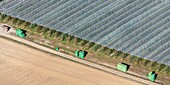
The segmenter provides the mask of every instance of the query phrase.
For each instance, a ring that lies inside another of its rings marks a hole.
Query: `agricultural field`
[[[46,28],[32,24],[29,23],[22,20],[19,20],[15,18],[13,18],[9,16],[5,16],[5,17],[2,21],[1,19],[1,24],[7,23],[10,27],[11,25],[14,29],[19,28],[21,28],[26,31],[27,31],[26,35],[27,35],[25,39],[42,45],[47,47],[53,49],[57,46],[58,47],[59,45],[61,51],[65,53],[70,55],[74,55],[74,51],[77,49],[82,49],[88,51],[88,55],[85,58],[85,60],[93,61],[93,62],[109,66],[109,67],[116,66],[116,64],[120,62],[124,62],[130,65],[130,70],[143,76],[146,78],[146,74],[150,71],[151,71],[155,70],[158,75],[159,75],[157,79],[160,82],[165,83],[165,85],[169,83],[169,77],[166,75],[169,75],[169,66],[165,66],[165,65],[154,62],[149,61],[144,59],[133,56],[131,56],[128,54],[122,53],[122,52],[110,49],[107,48],[100,45],[76,38],[72,36],[65,34]],[[142,67],[142,71],[141,69]]]
[[[51,1],[45,0],[3,0],[0,4],[0,12],[7,15],[35,24],[43,26],[50,29],[54,30],[85,40],[99,44],[106,47],[120,51],[152,61],[168,65],[170,65],[170,41],[169,43],[170,37],[169,19],[170,17],[170,0],[105,0],[101,1],[97,0],[50,0]]]
[[[87,51],[88,55],[84,59],[91,61],[101,64],[112,66],[114,66],[118,63],[123,62],[130,65],[130,69],[128,70],[135,72],[144,76],[150,71],[155,71],[158,75],[158,80],[160,80],[168,85],[169,84],[170,76],[170,27],[169,29],[170,23],[170,1],[168,0],[106,0],[102,1],[96,0],[38,0],[2,0],[0,3],[0,23],[7,24],[11,26],[15,29],[20,28],[26,31],[26,39],[30,41],[35,42],[42,45],[53,49],[56,47],[60,47],[60,50],[65,53],[70,55],[74,55],[74,51],[78,49]]]
[[[122,85],[126,84],[133,85],[140,85],[142,84],[136,82],[119,77],[115,75],[113,75],[82,65],[74,62],[63,59],[47,53],[37,50],[21,44],[15,43],[17,42],[12,41],[2,38],[0,38],[0,49],[1,47],[0,54],[0,80],[0,84],[3,85],[45,85],[73,85]]]

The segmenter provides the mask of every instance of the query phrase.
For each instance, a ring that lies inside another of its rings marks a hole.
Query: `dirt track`
[[[66,60],[60,58],[54,57],[51,55],[31,48],[23,45],[0,38],[0,65],[0,85],[123,85],[127,84],[132,85],[139,85],[138,83],[116,76],[111,75],[101,71],[76,63]]]

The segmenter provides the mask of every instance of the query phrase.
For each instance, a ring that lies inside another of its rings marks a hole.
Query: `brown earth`
[[[31,48],[27,46],[23,45],[4,39],[0,38],[0,85],[123,85],[127,84],[132,85],[140,85],[139,83],[120,77],[103,72],[77,63],[60,58],[44,52]]]

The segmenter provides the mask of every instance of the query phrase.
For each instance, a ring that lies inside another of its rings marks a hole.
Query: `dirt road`
[[[19,44],[15,42],[12,42],[8,40],[0,38],[0,85],[123,85],[127,84],[132,85],[140,85],[140,84],[129,80],[103,72],[77,63],[63,59],[54,56],[38,50],[33,49],[29,47]]]

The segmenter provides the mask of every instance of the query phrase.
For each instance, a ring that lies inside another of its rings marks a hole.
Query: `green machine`
[[[79,54],[79,58],[82,58],[82,60],[85,56],[85,52],[84,51],[80,51]]]
[[[117,69],[124,72],[127,72],[128,68],[128,66],[124,64],[120,63],[118,64],[117,65]]]
[[[155,81],[156,78],[156,74],[154,72],[150,72],[147,76],[147,78],[151,81]]]
[[[85,52],[83,51],[76,50],[75,52],[75,56],[83,59],[85,56]]]
[[[79,57],[79,50],[76,50],[75,52],[75,56],[78,57]]]
[[[56,47],[55,50],[58,51],[59,49],[59,47]]]
[[[24,30],[18,29],[16,29],[16,35],[23,38],[26,36],[23,31]]]

